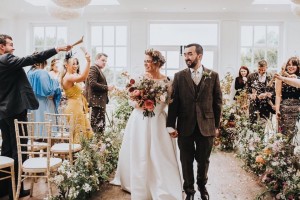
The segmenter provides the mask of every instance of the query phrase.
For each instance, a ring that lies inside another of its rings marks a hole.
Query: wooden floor
[[[210,200],[254,200],[257,194],[259,194],[265,190],[264,186],[260,184],[255,176],[246,172],[241,168],[242,162],[238,159],[237,159],[233,153],[215,152],[211,156],[211,160],[209,172],[209,178],[207,186],[208,191],[210,194]],[[130,194],[120,189],[120,187],[111,185],[107,183],[103,185],[100,190],[92,196],[91,200],[130,200]],[[47,193],[47,185],[43,179],[40,179],[34,188],[33,197],[27,197],[21,199],[23,200],[43,200]],[[197,191],[195,200],[201,199],[199,193]],[[25,183],[25,188],[29,188],[29,184]],[[0,200],[5,200],[9,198],[0,198]],[[269,196],[265,199],[271,199]],[[196,170],[196,164],[195,167]]]

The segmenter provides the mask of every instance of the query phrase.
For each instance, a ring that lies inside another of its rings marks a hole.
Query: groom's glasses
[[[144,63],[152,63],[152,60],[144,60]]]

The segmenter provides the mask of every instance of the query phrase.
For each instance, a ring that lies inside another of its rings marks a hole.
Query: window
[[[158,50],[162,52],[166,59],[166,62],[161,72],[170,77],[173,77],[175,73],[186,66],[183,54],[184,50],[183,46],[192,43],[198,43],[202,45],[204,52],[202,63],[205,67],[212,69],[217,66],[218,37],[218,23],[208,23],[200,22],[192,23],[188,22],[183,24],[181,23],[160,23],[152,22],[149,27],[150,31],[149,40],[150,47]]]
[[[241,65],[249,66],[248,67],[253,70],[256,69],[257,64],[260,60],[265,59],[268,63],[268,67],[275,70],[278,66],[279,55],[280,39],[280,25],[241,25]]]
[[[91,25],[91,39],[92,55],[92,59],[94,59],[97,53],[104,53],[108,55],[108,59],[107,66],[104,70],[107,79],[110,84],[114,84],[117,86],[125,86],[125,80],[121,77],[121,73],[124,71],[127,66],[128,51],[127,26],[125,25]]]
[[[33,51],[41,51],[58,46],[66,45],[67,43],[67,27],[63,26],[33,26]],[[64,54],[62,52],[57,55],[57,58],[63,58]]]

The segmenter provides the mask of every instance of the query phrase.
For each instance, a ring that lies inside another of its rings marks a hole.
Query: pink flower
[[[141,94],[140,90],[134,90],[132,93],[133,96],[140,96]]]
[[[149,111],[153,111],[154,109],[154,102],[151,100],[146,100],[144,103],[144,107],[143,105],[144,109],[145,109]]]

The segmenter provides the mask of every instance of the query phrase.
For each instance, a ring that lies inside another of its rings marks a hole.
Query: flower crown
[[[70,51],[65,54],[65,59],[68,60],[73,57],[73,55],[72,51]]]
[[[145,50],[145,54],[151,56],[153,60],[153,64],[154,62],[155,64],[159,62],[161,63],[161,66],[166,62],[164,57],[159,51],[155,50],[152,48],[150,49]]]

